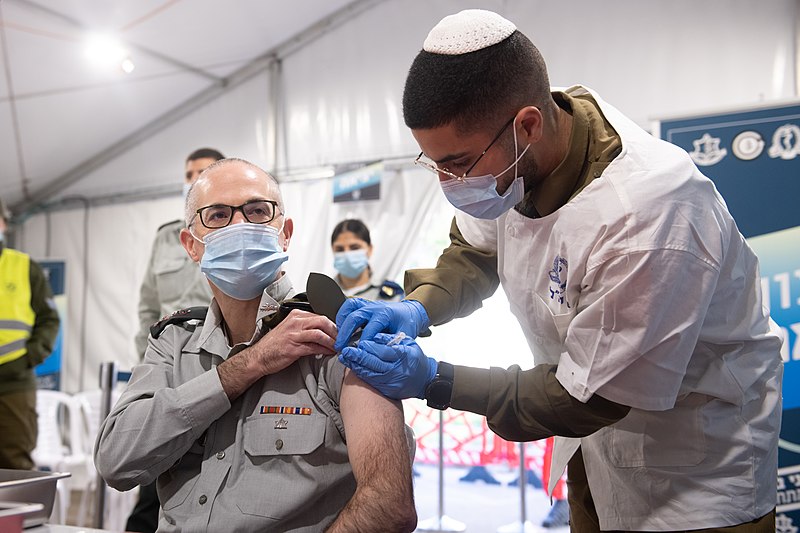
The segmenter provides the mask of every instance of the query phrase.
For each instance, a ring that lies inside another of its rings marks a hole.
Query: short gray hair
[[[272,175],[256,165],[246,160],[239,158],[225,158],[217,161],[205,169],[200,175],[194,183],[192,183],[187,194],[185,204],[185,223],[187,228],[189,228],[196,214],[197,209],[199,209],[198,200],[195,186],[202,180],[207,178],[207,173],[213,170],[226,165],[237,162],[242,163],[248,166],[266,176],[272,183],[275,187],[278,196],[277,201],[281,212],[285,213],[283,201],[279,183],[277,179]]]

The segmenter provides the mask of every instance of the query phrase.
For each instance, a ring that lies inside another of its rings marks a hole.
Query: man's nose
[[[231,224],[246,223],[247,221],[241,209],[236,209],[233,213],[231,221]]]

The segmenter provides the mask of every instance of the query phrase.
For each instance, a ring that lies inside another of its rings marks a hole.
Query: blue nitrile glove
[[[345,347],[338,359],[362,380],[387,397],[398,400],[414,397],[424,399],[427,386],[435,377],[438,365],[437,361],[425,355],[417,343],[407,336],[395,344],[387,345],[396,335],[377,333],[373,340],[361,340],[356,347]]]
[[[406,300],[391,303],[376,301],[371,301],[360,298],[348,298],[337,312],[336,323],[338,330],[337,338],[334,347],[339,353],[344,348],[355,331],[360,327],[364,328],[361,336],[361,340],[371,340],[379,333],[383,332],[392,333],[397,333],[401,331],[411,338],[415,338],[430,325],[428,316],[422,304],[415,300]]]

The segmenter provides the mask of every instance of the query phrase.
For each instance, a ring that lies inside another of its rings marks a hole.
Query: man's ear
[[[526,106],[519,111],[517,115],[517,123],[522,126],[521,134],[518,129],[518,137],[526,143],[534,144],[542,138],[544,125],[544,118],[540,109],[534,106]]]
[[[290,218],[285,218],[283,229],[284,242],[283,243],[283,250],[285,253],[288,249],[293,231],[293,220]]]
[[[188,229],[183,228],[179,235],[181,243],[189,256],[194,262],[199,262],[202,257],[204,249],[203,245],[194,238]]]

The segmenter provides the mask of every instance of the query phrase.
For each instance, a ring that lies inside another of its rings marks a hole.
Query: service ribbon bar
[[[313,409],[306,407],[274,406],[260,406],[260,414],[276,414],[299,415],[310,415]]]

